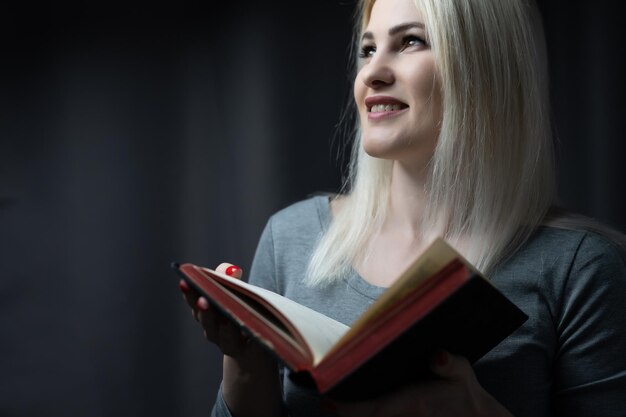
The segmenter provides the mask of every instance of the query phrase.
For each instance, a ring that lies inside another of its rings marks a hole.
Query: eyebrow
[[[393,36],[400,32],[402,32],[412,28],[416,28],[425,29],[425,24],[418,22],[409,22],[407,23],[400,24],[390,28],[388,32],[389,36]],[[366,39],[369,40],[373,40],[374,36],[372,32],[369,31],[362,34],[362,40]]]

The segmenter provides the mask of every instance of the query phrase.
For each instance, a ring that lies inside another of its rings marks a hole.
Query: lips
[[[365,99],[365,103],[367,110],[367,119],[372,122],[382,122],[389,119],[392,119],[403,114],[408,110],[409,106],[405,103],[393,97],[387,96],[372,96]]]

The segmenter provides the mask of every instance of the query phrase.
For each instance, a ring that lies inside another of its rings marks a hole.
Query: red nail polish
[[[435,361],[438,366],[446,366],[449,360],[449,356],[447,352],[445,351],[439,351],[436,356]]]
[[[225,273],[230,276],[234,276],[236,272],[241,270],[242,269],[238,267],[233,265],[231,266],[230,266],[226,269]]]
[[[179,283],[179,289],[183,292],[185,293],[188,292],[189,288],[187,284],[184,280],[180,280]]]
[[[203,298],[198,298],[197,302],[196,300],[196,305],[199,310],[204,311],[208,311],[209,307],[209,305],[207,301]]]

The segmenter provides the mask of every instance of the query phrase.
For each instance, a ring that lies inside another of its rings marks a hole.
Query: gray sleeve
[[[223,397],[221,387],[218,392],[215,403],[211,413],[211,417],[233,417]]]
[[[626,293],[626,266],[619,250],[612,243],[594,235],[587,235],[579,247],[567,280],[563,286],[558,326],[559,342],[555,371],[555,415],[573,417],[612,417],[623,416],[626,409],[626,305],[623,300]]]

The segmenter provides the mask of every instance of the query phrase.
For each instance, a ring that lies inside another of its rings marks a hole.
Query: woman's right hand
[[[233,414],[241,416],[274,416],[281,415],[280,387],[277,364],[274,358],[257,343],[246,337],[236,325],[213,307],[183,280],[178,283],[186,301],[192,309],[192,315],[202,326],[206,338],[217,345],[224,355],[222,393],[226,403]],[[222,263],[215,270],[238,279],[242,278],[242,269],[228,263]]]
[[[179,283],[179,287],[183,293],[184,299],[191,308],[193,317],[200,323],[204,331],[205,338],[219,347],[223,354],[239,361],[243,365],[257,357],[261,348],[257,343],[252,343],[231,320],[228,319],[220,312],[208,302],[206,298],[201,296],[182,279]],[[216,271],[238,279],[242,278],[242,269],[229,263],[222,263],[216,269]]]

